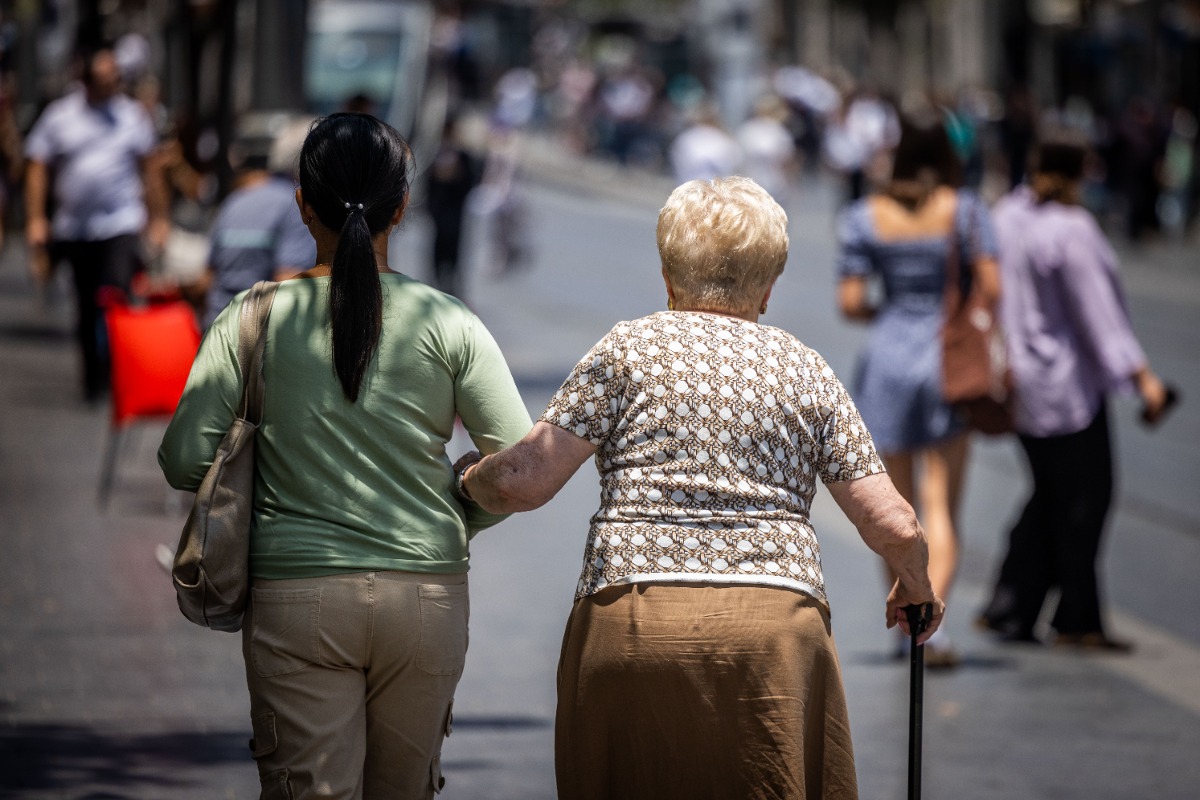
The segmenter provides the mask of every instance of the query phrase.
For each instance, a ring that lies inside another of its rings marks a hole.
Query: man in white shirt
[[[743,153],[737,141],[723,129],[715,109],[707,105],[697,109],[695,121],[675,138],[670,146],[668,156],[676,179],[681,183],[696,179],[707,180],[736,174],[743,163]]]
[[[84,396],[91,402],[102,396],[108,385],[108,357],[98,328],[104,322],[98,305],[102,288],[111,287],[125,293],[141,262],[139,235],[145,232],[152,247],[162,247],[169,231],[165,184],[151,157],[158,143],[154,126],[142,106],[120,92],[121,74],[112,49],[102,47],[85,60],[81,88],[73,90],[47,106],[26,140],[27,171],[26,175],[27,237],[33,263],[46,263],[44,254],[48,248],[52,258],[65,260],[71,265],[77,296],[79,343],[83,357]],[[53,197],[54,215],[49,217],[49,201]]]
[[[743,176],[751,178],[763,188],[785,209],[790,205],[792,185],[797,175],[798,161],[794,139],[784,123],[787,118],[787,108],[776,95],[766,95],[756,103],[754,115],[740,125],[736,132],[736,139],[743,152],[743,161],[740,172]]]

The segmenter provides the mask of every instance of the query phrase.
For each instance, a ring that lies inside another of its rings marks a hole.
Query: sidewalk
[[[624,169],[610,161],[582,156],[569,150],[553,132],[536,132],[529,135],[522,149],[522,173],[536,182],[584,194],[620,200],[658,209],[678,183],[670,175],[638,169]],[[1165,235],[1142,244],[1125,243],[1119,236],[1112,237],[1124,268],[1123,274],[1131,289],[1154,293],[1158,297],[1179,299],[1184,297],[1200,306],[1200,226],[1186,237]],[[821,171],[816,173],[805,173],[798,182],[802,192],[820,197],[824,205],[823,211],[832,216],[831,208],[839,190],[831,174]]]
[[[257,778],[245,744],[250,734],[239,637],[204,630],[183,621],[152,548],[176,538],[184,517],[176,495],[165,488],[153,457],[163,427],[150,424],[126,450],[110,509],[99,513],[94,498],[108,416],[78,400],[69,301],[40,310],[25,278],[18,243],[10,242],[0,259],[0,540],[6,548],[0,563],[0,797],[27,800],[134,798],[145,800],[242,800],[258,796]],[[1182,515],[1178,526],[1161,525],[1122,496],[1109,555],[1115,633],[1138,641],[1132,657],[1080,657],[1048,648],[1003,648],[969,627],[995,563],[998,535],[1022,488],[1015,450],[1000,442],[980,445],[971,470],[962,572],[947,626],[968,659],[962,670],[929,676],[926,683],[925,797],[982,800],[1195,800],[1200,782],[1200,583],[1200,540],[1192,523],[1200,472],[1185,456],[1195,448],[1193,407],[1185,406],[1165,441],[1123,427],[1120,443],[1144,452],[1147,476],[1129,476],[1153,511]],[[552,503],[511,519],[473,541],[471,651],[456,701],[456,729],[443,754],[448,783],[439,800],[552,800],[552,729],[556,659],[578,567],[586,516],[595,505],[595,475],[586,466]],[[515,363],[527,402],[536,413],[597,328],[660,296],[639,293],[658,278],[644,258],[663,182],[630,176],[602,183],[596,173],[563,164],[557,178],[530,177],[531,214],[539,220],[539,265],[481,292],[479,311]],[[814,508],[849,699],[863,800],[901,799],[904,793],[906,670],[887,658],[878,564],[824,494]],[[847,361],[855,343],[833,318],[828,212],[815,195],[794,210],[796,261],[771,313],[824,332],[839,360]],[[1132,290],[1136,319],[1151,323],[1181,351],[1162,358],[1194,373],[1197,295],[1185,274],[1175,290],[1156,272]],[[1191,491],[1178,493],[1155,470],[1158,463]],[[532,558],[541,566],[535,581],[527,573]]]

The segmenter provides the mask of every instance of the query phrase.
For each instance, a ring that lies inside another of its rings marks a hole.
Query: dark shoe
[[[1127,654],[1133,652],[1134,646],[1131,642],[1112,639],[1102,632],[1093,632],[1078,634],[1067,634],[1059,633],[1054,640],[1055,647],[1073,649],[1079,651],[1090,651]]]
[[[985,613],[976,618],[974,624],[977,629],[996,634],[1001,642],[1017,643],[1040,643],[1039,639],[1034,635],[1032,630],[1025,627],[1013,617],[993,617]]]
[[[1018,644],[1041,645],[1045,643],[1031,632],[1013,631],[1014,632],[1002,634],[996,638],[998,641],[1005,644]]]

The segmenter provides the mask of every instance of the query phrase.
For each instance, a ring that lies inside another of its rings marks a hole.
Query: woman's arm
[[[158,452],[158,462],[169,484],[176,489],[196,491],[213,461],[218,447],[236,417],[241,398],[241,373],[237,356],[238,327],[242,300],[236,300],[223,310],[205,335],[191,369],[182,397],[168,426]]]
[[[866,201],[861,201],[839,212],[836,222],[836,235],[838,246],[836,270],[838,276],[837,301],[840,312],[847,319],[860,322],[868,322],[874,318],[878,309],[870,303],[868,278],[875,272],[874,253],[869,240]]]
[[[485,454],[494,454],[520,441],[531,429],[532,422],[499,346],[481,321],[472,315],[466,328],[462,354],[462,364],[454,384],[454,401],[459,420],[468,433],[476,449]],[[463,503],[464,520],[470,537],[502,521],[506,514],[495,514],[475,503]],[[462,465],[455,464],[456,474]]]
[[[540,420],[522,440],[500,452],[464,467],[463,485],[467,497],[491,513],[508,513],[531,510],[548,502],[565,484],[585,460],[594,455],[597,449],[590,441],[549,423]]]
[[[868,322],[875,317],[877,309],[868,302],[868,283],[866,278],[862,276],[847,276],[840,279],[838,286],[838,303],[840,312],[845,318],[853,321]]]
[[[976,259],[972,266],[972,278],[984,298],[993,309],[998,306],[1002,291],[999,265],[997,260],[990,256],[983,256]]]
[[[980,197],[971,192],[958,192],[959,203],[965,204],[965,220],[956,211],[955,235],[960,241],[963,254],[963,262],[970,265],[973,288],[979,292],[992,309],[998,308],[1002,292],[1002,281],[998,257],[999,247],[992,215]],[[965,230],[959,230],[962,223],[966,225]]]
[[[928,574],[928,552],[926,539],[912,508],[901,496],[885,473],[876,473],[862,478],[826,484],[835,501],[854,525],[869,548],[881,556],[897,578],[887,600],[886,608],[888,629],[898,624],[909,633],[904,610],[905,606],[929,603],[933,605],[933,617],[926,631],[918,641],[923,644],[939,627],[945,612],[945,605],[934,593]]]

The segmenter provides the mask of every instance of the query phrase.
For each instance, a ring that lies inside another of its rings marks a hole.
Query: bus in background
[[[304,74],[304,89],[308,110],[318,116],[349,108],[368,111],[388,123],[411,139],[419,132],[418,122],[424,96],[433,14],[429,3],[393,0],[312,0],[309,11]]]
[[[276,134],[297,118],[313,118],[341,110],[361,110],[372,114],[394,126],[410,141],[419,168],[425,164],[436,146],[445,114],[444,90],[436,87],[437,79],[428,68],[434,13],[430,0],[309,0],[301,40],[292,44],[304,50],[303,74],[290,76],[300,80],[291,102],[279,102],[287,92],[265,98],[262,84],[252,106],[237,117],[237,139],[243,147],[265,151]],[[280,54],[259,53],[248,56],[261,68],[265,58],[280,59]],[[286,49],[286,42],[278,40],[270,50]]]

